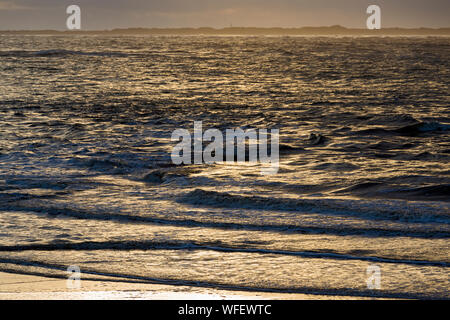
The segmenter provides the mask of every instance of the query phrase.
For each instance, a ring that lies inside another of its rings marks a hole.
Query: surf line
[[[173,131],[171,138],[172,142],[179,142],[172,150],[171,157],[172,161],[175,165],[188,164],[214,164],[233,163],[238,162],[259,163],[262,165],[260,171],[262,175],[273,175],[278,173],[279,167],[279,129],[270,129],[270,146],[269,143],[269,130],[265,129],[249,129],[245,131],[241,128],[227,129],[224,135],[220,130],[213,128],[207,130],[203,133],[203,125],[202,121],[194,121],[194,130],[193,137],[187,129],[177,129]],[[210,143],[203,148],[204,141]]]

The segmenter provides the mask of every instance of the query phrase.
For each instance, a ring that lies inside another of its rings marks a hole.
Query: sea
[[[450,299],[450,37],[356,37],[69,35],[0,35],[0,271],[67,278],[69,267],[78,266],[83,279],[154,283],[223,290],[379,298]],[[279,171],[274,175],[261,175],[259,163],[234,162],[174,165],[170,155],[176,143],[170,138],[176,129],[194,129],[194,121],[202,121],[203,129],[279,129]]]

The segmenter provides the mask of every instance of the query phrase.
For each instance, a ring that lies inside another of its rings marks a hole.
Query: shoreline
[[[154,284],[148,283],[118,282],[95,280],[81,280],[81,289],[68,289],[66,279],[39,276],[5,272],[0,272],[0,300],[282,300],[351,300],[374,299],[374,298],[339,296],[328,296],[308,294],[232,291],[210,288]]]

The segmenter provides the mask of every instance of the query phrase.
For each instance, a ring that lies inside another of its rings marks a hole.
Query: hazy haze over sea
[[[119,280],[141,280],[235,289],[340,295],[427,298],[449,298],[450,177],[450,38],[290,37],[0,36],[0,270],[65,276],[67,265],[79,265],[85,279],[102,273]],[[170,159],[172,131],[180,127],[193,131],[193,121],[203,121],[203,128],[280,129],[280,169],[277,175],[263,177],[256,165],[233,164],[174,166]],[[371,263],[382,267],[382,290],[367,290],[366,269]]]

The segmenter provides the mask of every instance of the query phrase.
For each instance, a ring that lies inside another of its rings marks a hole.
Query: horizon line
[[[339,25],[333,25],[331,26],[322,26],[316,27],[312,26],[294,27],[245,27],[233,26],[220,28],[208,27],[139,27],[117,28],[97,30],[93,29],[66,30],[50,29],[36,29],[4,30],[0,29],[0,33],[14,33],[18,34],[35,33],[77,34],[96,33],[121,33],[176,34],[193,34],[230,35],[239,34],[247,35],[256,34],[278,35],[326,34],[334,34],[338,35],[345,34],[362,34],[366,35],[389,34],[408,34],[427,35],[431,34],[444,35],[450,35],[450,27],[441,27],[437,28],[427,27],[416,27],[412,28],[400,27],[388,27],[374,30],[370,30],[365,28],[349,28]]]

